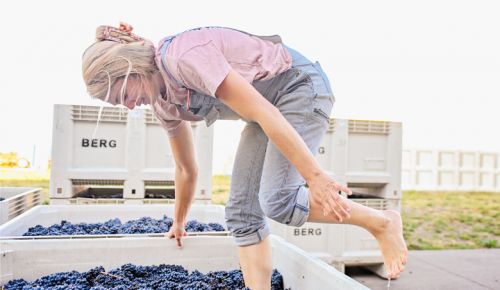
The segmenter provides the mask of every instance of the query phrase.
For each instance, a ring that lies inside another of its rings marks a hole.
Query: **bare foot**
[[[389,210],[385,210],[382,212],[385,217],[386,221],[382,227],[374,231],[373,233],[381,249],[387,271],[387,278],[393,279],[398,278],[400,273],[404,270],[404,266],[407,261],[408,252],[406,244],[403,237],[402,224],[402,220],[400,215],[397,211]]]

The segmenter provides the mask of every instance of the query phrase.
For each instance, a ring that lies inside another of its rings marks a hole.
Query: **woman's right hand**
[[[182,237],[187,236],[187,232],[185,230],[185,222],[183,221],[177,222],[179,221],[174,221],[170,229],[166,234],[165,232],[165,237],[176,240],[177,246],[179,249],[182,248]]]
[[[352,194],[350,189],[334,181],[330,176],[324,173],[318,175],[307,181],[312,199],[318,204],[322,205],[324,216],[331,214],[335,216],[340,222],[350,217],[349,213],[350,209],[347,199],[339,194],[339,192],[344,192],[348,195]]]

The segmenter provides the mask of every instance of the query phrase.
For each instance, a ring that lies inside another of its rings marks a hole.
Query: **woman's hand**
[[[177,246],[179,249],[182,248],[182,237],[187,236],[187,232],[185,230],[185,222],[183,221],[180,222],[174,221],[170,229],[166,234],[165,232],[165,237],[176,240]]]
[[[350,218],[349,212],[350,208],[346,198],[340,195],[339,192],[344,192],[348,195],[352,194],[351,190],[344,186],[337,183],[329,176],[325,173],[316,176],[307,182],[313,201],[323,206],[323,215],[333,214],[341,223],[345,219]]]

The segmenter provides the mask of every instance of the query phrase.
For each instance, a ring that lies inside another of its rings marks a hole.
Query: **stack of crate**
[[[130,203],[165,203],[173,200],[174,194],[175,166],[167,135],[151,111],[147,109],[130,110],[116,107],[104,107],[97,131],[94,136],[100,108],[96,106],[66,105],[55,105],[54,112],[50,191],[51,204],[109,203],[113,204]],[[212,167],[213,127],[207,128],[202,122],[192,123],[196,156],[199,168],[199,173],[195,199],[200,202],[208,203],[211,199],[211,185]]]

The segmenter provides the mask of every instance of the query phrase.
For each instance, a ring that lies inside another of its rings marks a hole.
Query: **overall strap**
[[[161,46],[160,51],[160,58],[162,59],[165,57],[168,46],[176,36],[176,35],[166,38]],[[184,84],[175,78],[170,72],[165,62],[162,61],[162,66],[164,70],[170,79],[177,83],[178,86],[182,88],[186,88]]]

